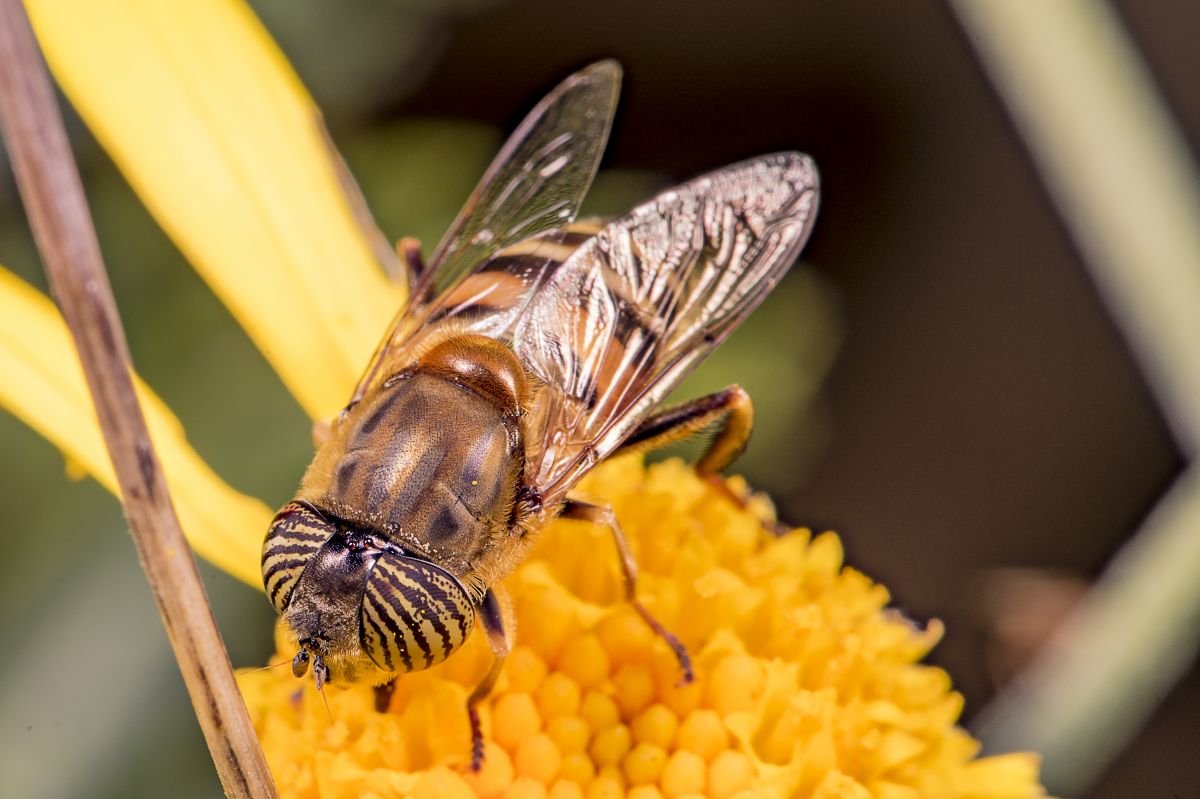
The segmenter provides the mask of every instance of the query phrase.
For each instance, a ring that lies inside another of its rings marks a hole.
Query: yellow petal
[[[310,416],[326,419],[348,400],[352,387],[402,298],[402,291],[383,276],[344,196],[319,126],[318,112],[287,62],[250,10],[238,0],[103,0],[27,0],[28,11],[51,68],[69,98],[159,222],[248,332]]]
[[[83,468],[114,494],[118,488],[73,344],[60,315],[48,298],[0,267],[0,376],[0,403],[61,449],[70,461]],[[136,385],[155,448],[159,455],[182,528],[196,551],[210,562],[251,585],[261,588],[259,563],[262,539],[272,516],[271,510],[258,500],[243,495],[224,483],[188,445],[181,425],[156,395],[137,379]]]
[[[978,759],[968,764],[964,772],[961,788],[961,795],[970,799],[1006,799],[1029,796],[1029,786],[1036,785],[1041,760],[1037,755],[1026,753],[1013,753]]]

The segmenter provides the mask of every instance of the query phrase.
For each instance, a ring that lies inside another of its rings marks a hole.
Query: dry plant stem
[[[132,385],[128,352],[82,189],[50,83],[20,0],[0,0],[0,120],[18,184],[56,297],[73,336],[115,470],[133,538],[226,794],[240,799],[276,797],[275,787],[245,708],[190,551],[179,526]]]
[[[955,11],[1037,163],[1039,171],[1151,385],[1181,447],[1192,459],[1200,448],[1200,308],[1200,181],[1188,150],[1150,76],[1108,2],[1061,0],[1051,3],[954,0]],[[1200,465],[1193,463],[1113,562],[1084,603],[1035,663],[980,716],[977,729],[989,751],[1033,747],[1047,756],[1043,773],[1048,789],[1061,794],[1079,793],[1134,734],[1195,658],[1200,605]]]

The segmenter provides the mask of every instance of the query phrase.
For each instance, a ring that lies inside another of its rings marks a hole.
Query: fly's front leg
[[[487,635],[494,657],[491,667],[469,696],[467,705],[472,737],[471,770],[477,772],[482,768],[484,756],[484,743],[477,705],[489,695],[499,675],[511,647],[511,641],[505,627],[499,603],[494,588],[488,590],[477,609],[479,618]]]
[[[676,656],[683,674],[683,682],[691,682],[695,678],[690,656],[682,643],[655,618],[649,612],[636,597],[636,587],[638,568],[626,538],[611,508],[571,499],[567,499],[561,511],[561,517],[606,526],[612,534],[621,567],[626,600],[633,606],[655,633],[665,640]]]
[[[392,697],[394,695],[396,684],[395,677],[381,684],[373,687],[375,708],[378,713],[385,713],[389,710]]]
[[[314,449],[319,449],[329,440],[332,435],[332,422],[329,420],[315,420],[312,425],[311,432]]]

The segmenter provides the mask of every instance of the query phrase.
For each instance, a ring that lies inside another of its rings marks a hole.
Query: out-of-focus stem
[[[1057,0],[1053,2],[996,2],[992,0],[953,0],[958,16],[1035,160],[1042,177],[1154,390],[1179,443],[1192,455],[1200,449],[1200,308],[1200,186],[1191,156],[1147,70],[1108,3],[1096,0]]]
[[[974,726],[988,753],[1033,749],[1044,754],[1043,781],[1057,795],[1076,795],[1083,792],[1121,747],[1131,740],[1157,705],[1194,660],[1200,643],[1200,593],[1195,589],[1200,566],[1200,469],[1191,469],[1171,488],[1130,543],[1123,548],[1081,605],[1034,662],[979,715]]]
[[[239,799],[273,799],[277,794],[238,688],[188,545],[182,533],[134,391],[127,348],[82,187],[48,77],[20,0],[0,0],[0,121],[15,173],[53,291],[75,342],[113,465],[137,550],[227,796]]]
[[[1036,161],[1041,174],[1185,452],[1194,457],[1200,445],[1200,211],[1200,186],[1192,159],[1146,69],[1109,4],[1095,0],[1024,2],[997,0],[953,0],[958,17]],[[1076,614],[1033,665],[980,716],[977,727],[988,750],[1035,749],[1046,755],[1044,777],[1051,790],[1068,794],[1080,791],[1133,735],[1195,657],[1200,606],[1200,468],[1194,466],[1173,487],[1134,538],[1117,557]]]

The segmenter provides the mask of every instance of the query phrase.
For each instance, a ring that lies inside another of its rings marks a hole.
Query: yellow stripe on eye
[[[474,611],[466,592],[450,574],[430,563],[385,553],[379,558],[368,582],[361,610],[361,642],[365,651],[380,668],[406,671],[423,669],[441,662],[464,643],[473,627]]]
[[[308,506],[293,502],[284,506],[273,520],[263,545],[262,556],[262,567],[263,583],[269,599],[279,612],[283,613],[289,605],[293,589],[307,565],[337,530]]]
[[[390,609],[390,598],[382,594],[374,582],[370,582],[364,597],[363,608],[364,626],[373,630],[379,641],[379,647],[370,647],[370,641],[363,641],[369,656],[382,668],[397,671],[412,671],[423,667],[413,663],[412,653],[416,648],[411,645],[407,628],[402,619],[397,617]]]

